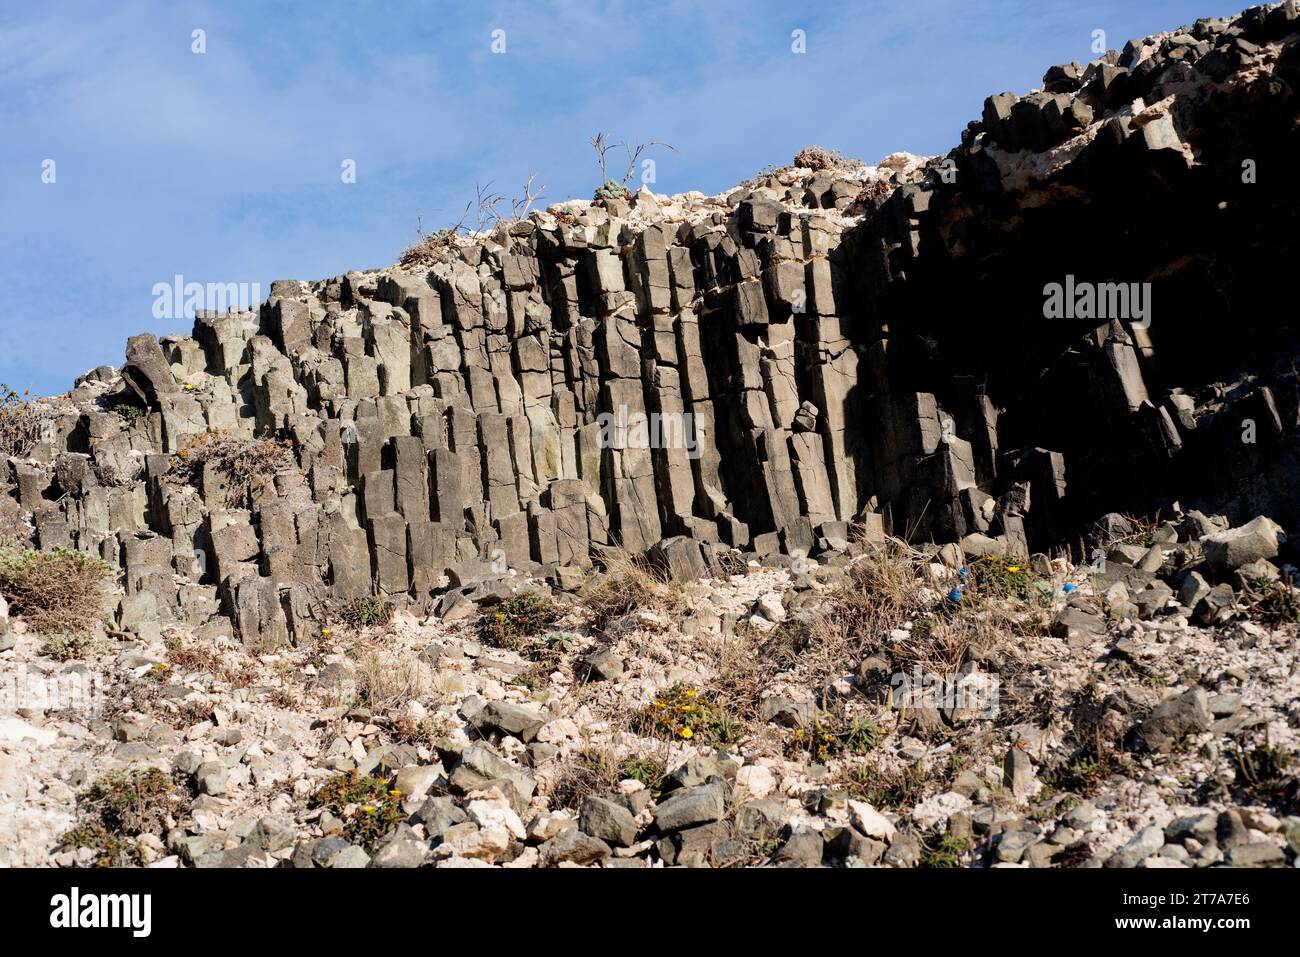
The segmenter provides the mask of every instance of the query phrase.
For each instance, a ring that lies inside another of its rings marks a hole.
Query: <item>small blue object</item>
[[[953,587],[949,592],[947,596],[951,601],[960,601],[963,596],[962,590],[957,587]]]
[[[969,570],[965,567],[963,567],[958,570],[958,575],[964,578],[969,578]]]
[[[1068,583],[1063,586],[1063,591],[1068,593],[1076,589],[1076,585],[1072,583]]]

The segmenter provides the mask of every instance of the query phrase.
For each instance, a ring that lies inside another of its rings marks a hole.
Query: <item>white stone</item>
[[[540,856],[537,848],[531,846],[524,849],[524,850],[519,856],[512,861],[502,864],[503,868],[518,869],[523,869],[536,867],[539,861]]]
[[[551,839],[570,827],[576,826],[572,817],[565,812],[544,812],[540,814],[530,822],[527,833],[527,838],[532,841],[543,843]]]
[[[895,833],[895,827],[887,818],[867,803],[854,800],[848,802],[850,817],[853,824],[863,835],[882,840],[891,841]]]
[[[510,841],[510,834],[506,827],[498,825],[493,827],[483,828],[475,832],[457,835],[433,849],[432,856],[435,860],[445,860],[449,858],[467,858],[493,862],[507,851]]]
[[[527,835],[526,828],[518,815],[504,798],[497,797],[489,800],[470,800],[465,809],[468,816],[484,830],[495,828],[502,828],[519,841],[523,841]]]
[[[578,726],[571,718],[561,718],[546,723],[538,732],[536,741],[553,744],[567,740],[576,740],[580,735],[580,730]]]
[[[779,594],[772,592],[759,597],[756,604],[759,612],[766,620],[775,623],[784,621],[787,615]]]
[[[442,773],[441,767],[437,765],[428,765],[424,766],[410,766],[403,768],[396,774],[395,788],[400,791],[403,798],[418,799],[423,799]]]
[[[13,745],[21,744],[26,741],[41,747],[47,747],[53,745],[58,737],[57,731],[49,729],[39,728],[17,718],[0,719],[0,744]]]
[[[970,808],[972,802],[965,796],[953,791],[949,791],[929,798],[916,805],[911,814],[912,821],[922,828],[927,830],[947,821],[952,815]]]
[[[774,790],[776,785],[775,777],[768,768],[757,765],[749,765],[738,769],[736,781],[737,786],[745,790],[756,799],[764,798]]]

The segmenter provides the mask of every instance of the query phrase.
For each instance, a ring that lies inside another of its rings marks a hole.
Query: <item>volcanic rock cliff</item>
[[[260,649],[314,637],[324,600],[378,594],[448,609],[459,591],[522,573],[569,582],[614,547],[641,554],[681,579],[710,573],[736,551],[776,562],[839,551],[858,533],[962,545],[969,555],[1081,547],[1100,514],[1200,507],[1241,519],[1265,512],[1289,527],[1296,522],[1297,326],[1281,295],[1296,248],[1300,11],[1294,1],[1135,41],[1088,64],[1052,67],[1039,92],[992,96],[947,157],[892,156],[872,167],[837,160],[780,169],[721,196],[633,194],[559,205],[483,234],[438,236],[394,267],[315,282],[279,281],[254,313],[198,314],[191,336],[132,337],[123,367],[94,369],[68,395],[43,402],[42,438],[0,463],[0,509],[31,546],[91,551],[126,571],[119,625],[170,619],[233,632]],[[244,455],[272,467],[250,477],[231,462]]]

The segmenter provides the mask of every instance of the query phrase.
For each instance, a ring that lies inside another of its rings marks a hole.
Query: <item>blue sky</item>
[[[153,318],[153,285],[181,273],[188,281],[262,283],[281,278],[312,279],[391,264],[414,236],[417,215],[429,230],[456,220],[479,180],[510,194],[534,172],[546,186],[546,203],[590,195],[599,177],[587,139],[601,129],[617,140],[662,140],[677,150],[657,152],[658,192],[721,191],[813,142],[871,162],[896,149],[928,154],[949,150],[989,93],[1034,88],[1049,64],[1090,57],[1092,30],[1105,29],[1109,45],[1239,8],[1221,0],[896,0],[811,3],[803,13],[787,0],[658,0],[654,2],[250,2],[66,3],[54,1],[0,6],[0,381],[39,393],[62,392],[87,368],[122,361],[125,338],[137,332],[189,332],[190,321]],[[805,30],[807,53],[791,52],[791,33]],[[356,160],[356,183],[341,182],[343,160]],[[195,29],[206,31],[206,54],[191,52]],[[491,52],[492,31],[505,30],[505,53]],[[42,183],[42,163],[55,160],[56,182]]]

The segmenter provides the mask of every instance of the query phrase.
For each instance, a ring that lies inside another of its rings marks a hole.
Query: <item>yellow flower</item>
[[[687,727],[683,727],[680,731],[680,736],[684,739],[691,739],[693,736],[693,732],[691,728]]]
[[[327,635],[331,634],[331,630],[327,628],[323,628],[321,632],[322,635]]]
[[[1020,566],[1008,566],[1007,571],[1010,573],[1016,573],[1020,571]]]
[[[362,811],[367,814],[374,814],[376,810],[372,805],[366,805],[362,807]]]
[[[402,792],[398,789],[394,789],[389,792],[390,796],[396,797],[401,796]]]
[[[694,689],[689,689],[684,692],[685,697],[694,697],[698,694]]]

